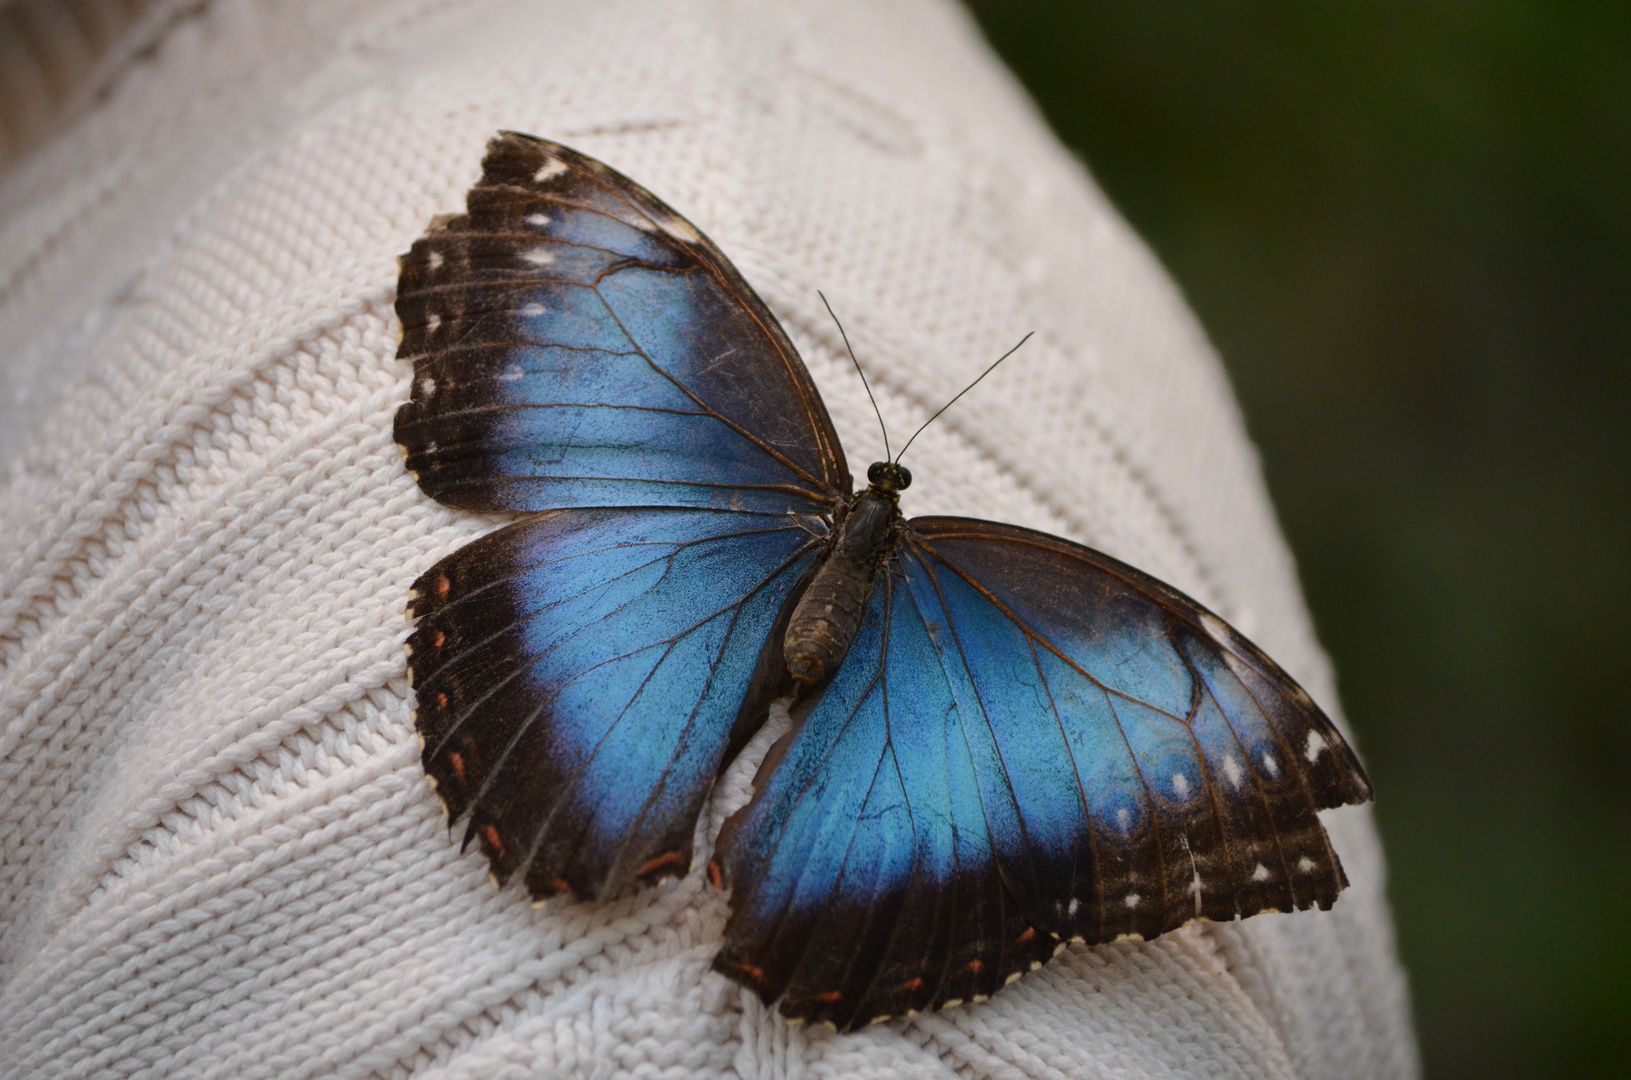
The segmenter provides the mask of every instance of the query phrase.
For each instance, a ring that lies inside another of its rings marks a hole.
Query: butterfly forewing
[[[536,510],[599,505],[684,505],[770,511],[826,512],[850,488],[849,476],[827,412],[783,330],[709,240],[631,181],[564,147],[508,133],[493,140],[467,214],[447,221],[417,242],[403,261],[397,304],[404,335],[399,355],[415,364],[412,398],[397,414],[396,437],[423,489],[443,503],[476,510]]]
[[[1016,527],[957,519],[919,519],[913,523],[916,555],[944,594],[968,596],[964,611],[951,612],[952,628],[988,719],[1016,696],[1002,686],[1032,679],[969,643],[983,622],[1010,623],[1032,640],[1047,706],[1031,730],[1058,732],[1058,752],[1073,764],[1095,861],[1091,897],[1098,912],[1084,911],[1090,895],[1077,893],[1077,916],[1056,929],[1061,935],[1106,941],[1127,932],[1149,937],[1196,917],[1219,919],[1313,906],[1328,907],[1346,882],[1315,811],[1369,799],[1371,789],[1358,762],[1328,719],[1290,678],[1204,608],[1166,585],[1091,549]],[[1040,918],[1061,901],[1056,888],[1020,900]],[[1028,879],[1017,869],[1010,879],[1028,893]],[[1017,755],[1004,755],[1005,768],[1025,767]]]

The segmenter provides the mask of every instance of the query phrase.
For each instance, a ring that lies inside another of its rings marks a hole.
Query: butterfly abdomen
[[[852,504],[838,526],[838,533],[825,562],[821,565],[793,611],[784,640],[784,655],[790,675],[802,686],[812,686],[822,682],[840,663],[854,638],[871,593],[877,570],[892,548],[900,515],[896,499],[869,488]]]

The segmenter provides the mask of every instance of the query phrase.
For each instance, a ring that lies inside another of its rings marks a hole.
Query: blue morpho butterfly
[[[812,378],[773,315],[714,244],[663,202],[603,164],[556,144],[508,132],[492,140],[466,215],[440,222],[403,258],[397,306],[415,383],[394,424],[408,466],[427,495],[458,509],[531,513],[440,561],[413,585],[409,653],[425,767],[453,820],[466,816],[499,881],[520,877],[533,897],[609,898],[690,867],[694,826],[715,779],[781,695],[800,695],[799,722],[766,756],[750,803],[725,824],[708,876],[730,892],[731,913],[714,967],[793,1016],[841,1027],[985,998],[1071,943],[1153,937],[1190,922],[1331,905],[1347,882],[1315,811],[1372,797],[1360,764],[1326,716],[1274,662],[1194,600],[1090,548],[1015,526],[954,517],[902,518],[896,500],[911,478],[898,461],[874,464],[860,494]]]

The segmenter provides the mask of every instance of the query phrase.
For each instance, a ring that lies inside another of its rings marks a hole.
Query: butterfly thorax
[[[898,504],[898,489],[906,483],[889,483],[896,477],[892,473],[884,483],[874,483],[843,505],[835,516],[834,531],[823,562],[819,565],[794,610],[784,638],[784,655],[790,675],[803,687],[817,685],[838,667],[856,634],[878,570],[893,549],[902,517]]]

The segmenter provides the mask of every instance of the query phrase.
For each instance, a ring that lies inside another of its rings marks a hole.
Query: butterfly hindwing
[[[1035,931],[1004,885],[977,789],[979,766],[963,732],[954,689],[946,678],[928,618],[901,572],[881,573],[859,633],[843,664],[812,708],[767,761],[752,802],[728,822],[717,846],[723,880],[732,888],[732,914],[715,967],[752,986],[789,1016],[831,1022],[841,1029],[958,1000],[979,1000],[1053,954],[1056,943]]]
[[[416,243],[403,260],[396,307],[404,330],[399,356],[414,361],[413,395],[397,414],[395,435],[424,491],[447,504],[474,510],[537,510],[600,505],[677,505],[823,513],[851,484],[832,424],[802,362],[773,316],[710,241],[647,191],[599,163],[556,144],[506,132],[492,141],[466,214],[445,221]]]
[[[1369,797],[1365,775],[1327,719],[1280,670],[1192,600],[1106,556],[1056,538],[986,522],[922,518],[877,586],[863,626],[834,679],[763,768],[755,796],[722,833],[718,856],[734,909],[717,966],[794,1015],[847,1027],[928,1007],[984,998],[1073,939],[1091,942],[1157,935],[1189,921],[1329,905],[1346,882],[1314,811]]]
[[[690,864],[693,825],[728,749],[760,723],[763,709],[786,681],[778,665],[763,662],[790,595],[815,559],[820,543],[785,516],[665,508],[562,510],[533,517],[482,538],[440,562],[416,582],[411,613],[419,623],[409,642],[425,764],[454,820],[469,812],[471,829],[502,879],[520,875],[533,895],[615,896],[638,880],[683,873]]]

